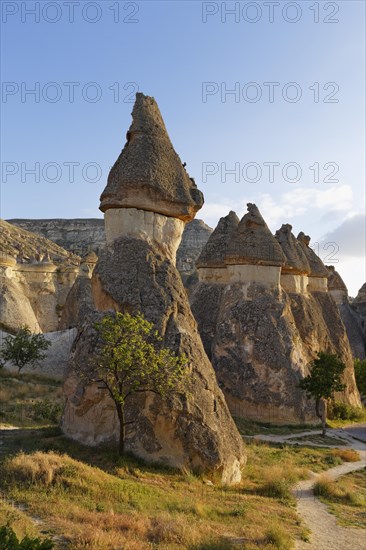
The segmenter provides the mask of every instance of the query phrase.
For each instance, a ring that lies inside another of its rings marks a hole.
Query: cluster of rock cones
[[[205,245],[196,264],[199,279],[190,288],[190,300],[176,266],[176,255],[185,225],[203,205],[203,196],[173,148],[155,99],[138,93],[125,146],[110,172],[107,185],[101,196],[100,209],[104,212],[106,244],[98,256],[90,253],[81,264],[77,274],[66,280],[58,274],[49,276],[49,284],[69,291],[60,315],[60,328],[78,327],[65,384],[66,405],[61,427],[68,436],[91,446],[114,441],[119,438],[119,424],[114,405],[107,393],[96,383],[87,383],[79,378],[72,366],[85,363],[95,348],[95,322],[108,311],[141,312],[161,333],[165,346],[188,357],[190,368],[189,382],[185,391],[164,399],[155,394],[140,395],[132,401],[126,414],[135,421],[127,430],[125,448],[141,458],[175,467],[219,474],[224,483],[238,483],[246,458],[244,446],[232,416],[277,423],[302,423],[315,421],[313,406],[298,387],[299,380],[307,374],[309,363],[319,350],[338,354],[346,365],[345,377],[346,389],[337,398],[353,405],[360,405],[360,399],[355,383],[350,342],[362,358],[364,351],[360,329],[345,297],[347,289],[334,269],[327,268],[309,246],[310,238],[303,233],[295,237],[289,224],[283,226],[273,235],[256,206],[248,203],[248,211],[241,221],[233,211],[221,220]],[[17,273],[12,284],[29,285]],[[0,269],[7,273],[15,267],[0,263]]]

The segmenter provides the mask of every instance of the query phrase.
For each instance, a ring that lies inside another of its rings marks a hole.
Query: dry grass
[[[18,427],[34,427],[54,424],[57,415],[51,413],[62,409],[63,399],[61,383],[50,379],[30,374],[21,374],[17,376],[6,371],[0,371],[0,423],[4,425],[12,425]]]
[[[32,514],[46,519],[57,531],[68,539],[70,548],[77,550],[84,548],[96,549],[124,547],[138,550],[156,548],[178,549],[231,548],[231,541],[245,537],[247,549],[254,548],[259,544],[264,548],[291,548],[290,543],[286,546],[273,546],[268,533],[268,517],[276,518],[285,525],[288,542],[301,535],[295,509],[284,502],[283,495],[258,496],[257,491],[245,490],[245,481],[242,486],[234,488],[208,485],[195,476],[146,468],[137,464],[133,468],[130,463],[116,468],[113,474],[74,459],[66,454],[37,451],[31,454],[21,453],[7,459],[2,466],[4,474],[0,483],[7,488],[9,497],[19,502],[23,502]],[[261,485],[252,479],[252,484]]]
[[[332,451],[333,456],[338,457],[344,462],[356,462],[360,460],[361,460],[361,458],[358,452],[354,450],[350,449],[336,449]]]
[[[319,497],[321,500],[329,505],[330,509],[338,518],[340,524],[362,528],[366,529],[365,519],[366,497],[366,470],[359,471],[343,476],[337,480],[332,480],[325,475],[318,479],[314,487],[314,494]]]

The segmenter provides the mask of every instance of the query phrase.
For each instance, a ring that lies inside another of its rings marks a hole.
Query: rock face
[[[191,304],[206,351],[211,360],[231,411],[236,416],[274,423],[301,423],[315,420],[313,405],[298,387],[299,380],[308,374],[308,366],[318,350],[339,354],[347,367],[345,377],[347,388],[338,398],[354,405],[360,405],[359,396],[355,385],[352,356],[347,336],[336,305],[329,293],[323,290],[312,290],[315,286],[309,283],[310,277],[328,278],[320,259],[314,257],[308,250],[309,238],[304,242],[295,238],[289,225],[282,226],[274,238],[257,209],[248,204],[248,212],[234,231],[229,221],[235,219],[232,214],[222,219],[206,245],[197,264],[200,281],[192,296]],[[221,277],[207,277],[206,270],[209,263],[222,271]],[[239,273],[244,266],[245,272]]]
[[[51,344],[46,353],[45,359],[41,361],[34,367],[25,366],[22,370],[23,373],[31,373],[49,377],[59,380],[63,379],[65,375],[70,357],[70,353],[76,334],[76,329],[70,329],[72,330],[58,331],[43,334],[44,336]],[[12,372],[16,372],[18,370],[14,366],[6,362],[5,365],[6,369]],[[9,334],[0,330],[0,348],[1,348],[4,338],[8,336]]]
[[[66,250],[83,257],[92,250],[98,255],[105,245],[104,219],[95,218],[87,218],[83,219],[12,219],[7,221],[12,224],[50,240]]]
[[[196,267],[196,262],[203,248],[207,242],[213,230],[202,221],[203,220],[195,219],[188,223],[187,223],[184,229],[181,242],[178,248],[176,262],[177,268],[181,275],[183,283],[190,290],[198,280],[198,277]]]
[[[34,332],[50,332],[58,329],[59,319],[67,295],[75,280],[78,269],[77,265],[79,258],[46,239],[5,222],[1,221],[2,239],[0,243],[0,323],[5,330],[12,331],[25,324]]]
[[[138,93],[127,144],[112,170],[101,199],[101,207],[105,212],[106,232],[108,245],[102,253],[91,278],[91,288],[94,310],[79,328],[74,351],[74,362],[82,361],[93,353],[93,321],[104,312],[112,310],[135,312],[140,311],[159,329],[165,345],[179,353],[186,353],[191,369],[187,391],[164,401],[154,394],[142,395],[131,404],[127,414],[136,421],[127,432],[126,449],[147,460],[202,471],[218,471],[225,483],[239,482],[241,466],[246,462],[242,442],[217,383],[213,369],[205,353],[172,252],[179,245],[185,219],[191,219],[202,203],[202,196],[190,181],[171,145],[155,101]],[[62,426],[68,436],[90,445],[117,439],[117,419],[113,404],[107,395],[95,385],[82,382],[76,378],[71,366],[69,374],[65,383],[66,405]],[[167,234],[169,238],[168,244],[164,239]]]
[[[20,219],[9,220],[10,223],[51,240],[63,248],[80,256],[84,256],[92,251],[99,255],[106,244],[104,225],[104,220],[95,218],[89,219],[46,219],[42,220]],[[213,230],[201,220],[195,219],[185,225],[181,242],[177,251],[177,268],[181,275],[184,285],[189,289],[194,286],[198,279],[195,263]]]
[[[363,335],[363,340],[366,350],[366,282],[360,289],[356,297],[351,304],[352,311],[356,314],[358,323]]]
[[[328,281],[328,286],[329,294],[331,295],[337,306],[342,320],[346,330],[352,353],[354,358],[362,359],[365,358],[365,339],[362,330],[362,322],[360,314],[353,308],[349,301],[348,292],[347,288],[339,273],[335,270],[334,266],[326,266],[329,274]]]

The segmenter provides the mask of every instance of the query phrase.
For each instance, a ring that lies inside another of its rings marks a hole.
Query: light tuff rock
[[[146,460],[201,472],[217,472],[224,483],[237,483],[241,477],[241,469],[246,459],[242,440],[231,417],[223,395],[218,386],[214,371],[205,353],[180,275],[175,267],[175,253],[181,238],[184,222],[191,219],[203,203],[202,195],[189,178],[171,144],[154,99],[138,94],[133,113],[133,122],[128,134],[128,142],[110,173],[107,186],[101,197],[101,208],[105,213],[107,243],[93,272],[91,280],[92,312],[89,299],[84,303],[86,319],[80,323],[69,372],[65,382],[66,405],[62,425],[65,434],[88,445],[114,441],[118,438],[118,425],[115,409],[108,394],[95,384],[79,379],[73,366],[87,363],[95,349],[97,337],[93,323],[109,310],[134,313],[141,312],[159,330],[165,346],[188,357],[190,371],[185,390],[163,399],[155,394],[140,395],[127,405],[127,417],[135,421],[127,431],[125,449]],[[79,291],[90,291],[76,286],[71,303]]]
[[[0,226],[2,233],[2,239],[0,243],[0,324],[12,332],[22,325],[27,325],[33,332],[49,332],[58,329],[59,315],[67,295],[74,282],[78,270],[77,265],[79,258],[48,240],[44,238],[0,220]]]
[[[250,257],[249,252],[237,257],[238,266],[234,264],[235,256],[231,257],[232,264],[226,264],[226,277],[208,278],[205,264],[198,264],[200,282],[191,296],[191,305],[207,353],[211,360],[231,411],[233,415],[265,422],[282,423],[302,423],[316,420],[313,403],[308,401],[304,393],[298,386],[300,380],[309,373],[309,365],[319,350],[339,355],[346,365],[345,378],[346,390],[336,398],[353,405],[360,405],[359,396],[355,383],[351,350],[345,329],[333,298],[325,290],[315,291],[307,279],[311,272],[309,258],[313,267],[313,279],[323,278],[325,268],[320,259],[304,249],[292,234],[290,225],[284,225],[277,233],[277,245],[282,247],[285,261],[282,266],[257,265],[258,255],[253,253],[250,264],[243,266],[239,262]],[[259,248],[260,243],[271,242],[269,231],[258,211],[251,206],[253,213],[244,224],[243,238],[244,244],[240,242],[239,230],[233,236],[221,235],[224,248],[233,249],[231,242],[234,237],[236,249],[244,251],[250,241],[254,250]],[[265,270],[277,270],[279,285],[269,284],[269,278],[277,274]],[[214,231],[200,257],[205,257],[207,249],[211,251],[216,249],[210,246],[210,239],[214,239]],[[245,266],[246,272],[241,272],[242,280],[236,276],[234,269],[242,270]],[[222,256],[222,250],[217,250],[217,261],[219,266]],[[251,223],[255,228],[248,238]],[[310,242],[306,239],[305,247]]]
[[[203,196],[192,179],[188,174],[173,147],[157,104],[153,99],[138,92],[132,114],[133,121],[127,134],[127,141],[120,155],[110,172],[107,185],[101,196],[101,202],[100,209],[104,212],[111,208],[134,208],[154,212],[186,221],[192,220],[196,212],[203,206]]]

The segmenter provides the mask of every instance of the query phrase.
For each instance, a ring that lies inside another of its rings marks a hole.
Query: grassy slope
[[[132,550],[159,549],[183,549],[216,550],[230,548],[233,540],[240,541],[239,549],[255,549],[292,548],[295,537],[306,538],[306,532],[298,521],[290,486],[308,475],[308,471],[322,471],[343,461],[336,451],[252,442],[247,445],[248,463],[245,469],[241,485],[234,488],[223,487],[211,480],[193,476],[190,472],[178,472],[150,466],[130,457],[119,458],[114,452],[101,449],[96,451],[62,438],[57,428],[39,428],[48,421],[34,417],[33,405],[35,401],[62,399],[58,383],[30,375],[22,375],[16,382],[0,377],[3,420],[21,426],[38,426],[38,430],[24,429],[3,436],[8,458],[2,458],[0,488],[7,498],[26,505],[26,513],[13,508],[4,502],[0,503],[0,524],[10,521],[19,536],[40,534],[45,528],[30,521],[29,515],[42,518],[47,526],[68,539],[68,548],[78,550],[84,548],[97,549],[127,548]],[[255,430],[256,426],[247,424],[247,429]]]
[[[343,476],[334,482],[325,476],[319,480],[314,489],[315,493],[319,496],[321,500],[329,506],[330,511],[336,515],[338,519],[338,523],[342,525],[356,527],[366,529],[366,470],[362,470]]]

